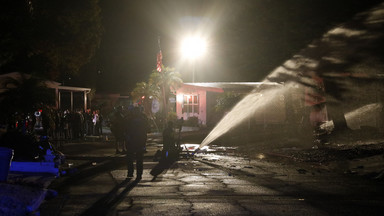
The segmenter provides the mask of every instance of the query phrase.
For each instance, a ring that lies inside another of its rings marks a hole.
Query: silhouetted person
[[[103,120],[103,116],[99,111],[99,125],[98,123],[97,128],[99,135],[103,135],[103,132],[102,127],[104,119]]]
[[[73,131],[73,138],[76,139],[80,137],[81,137],[82,129],[81,131],[82,123],[81,114],[78,112],[74,112],[71,116],[71,123]]]
[[[90,136],[91,135],[93,134],[93,126],[92,117],[92,113],[90,109],[88,109],[84,114],[84,118],[86,126],[86,135]]]
[[[162,136],[163,134],[163,155],[162,155],[164,159],[168,159],[170,157],[174,157],[175,152],[176,148],[175,143],[175,135],[173,127],[173,123],[174,122],[170,121],[167,123],[167,127],[163,130]]]
[[[148,121],[146,117],[140,110],[138,107],[135,107],[132,114],[131,119],[130,117],[128,121],[127,134],[127,155],[126,153],[127,159],[127,171],[128,169],[127,177],[132,178],[134,173],[134,169],[133,162],[136,158],[136,180],[140,180],[142,178],[143,170],[143,156],[145,152],[146,148],[147,133],[149,132],[149,128]]]
[[[180,150],[180,148],[181,134],[183,123],[184,125],[184,119],[182,116],[177,122],[178,132],[178,136],[176,144],[178,150]]]
[[[67,111],[64,111],[63,120],[64,135],[66,140],[69,140],[71,137],[71,129],[70,125],[71,113],[70,114],[69,110],[65,110]]]
[[[152,181],[155,181],[158,175],[162,173],[162,172],[170,167],[174,162],[178,160],[179,154],[179,149],[176,144],[175,139],[175,135],[173,126],[173,122],[169,121],[167,124],[167,126],[163,131],[162,136],[163,134],[163,145],[162,156],[158,164],[152,169],[150,173],[153,177]]]
[[[101,129],[102,125],[101,126],[102,122],[102,118],[100,113],[99,110],[95,110],[97,111],[94,111],[93,116],[93,120],[92,120],[94,125],[93,128],[93,135],[98,136],[103,134],[100,133],[102,133]]]
[[[122,113],[121,107],[119,107],[114,114],[114,118],[113,118],[111,126],[111,130],[114,136],[116,141],[115,142],[116,154],[120,153],[120,147],[123,153],[125,153],[125,126],[124,117]]]

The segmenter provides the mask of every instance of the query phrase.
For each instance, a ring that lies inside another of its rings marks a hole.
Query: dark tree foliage
[[[47,88],[43,81],[38,78],[22,74],[20,79],[7,78],[1,82],[2,86],[0,86],[2,90],[0,93],[0,123],[5,123],[13,119],[15,115],[27,115],[33,113],[38,109],[41,109],[47,106],[54,105],[55,99],[54,91]]]
[[[22,1],[5,0],[0,2],[0,26],[1,30],[0,41],[0,73],[5,73],[17,71],[20,72],[37,74],[45,78],[56,79],[62,74],[76,74],[84,64],[88,63],[93,56],[101,41],[102,28],[101,24],[100,9],[98,5],[98,0],[26,0]]]

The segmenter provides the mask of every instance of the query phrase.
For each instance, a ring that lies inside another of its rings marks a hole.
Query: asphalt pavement
[[[255,160],[239,156],[214,152],[196,155],[192,158],[181,158],[169,166],[154,180],[150,172],[159,162],[152,160],[156,151],[161,148],[161,139],[157,136],[151,136],[148,141],[147,150],[145,157],[143,178],[139,181],[126,178],[127,173],[124,154],[115,154],[113,140],[99,139],[94,138],[78,142],[64,144],[61,150],[66,155],[69,166],[65,168],[67,173],[51,182],[49,189],[56,191],[58,195],[54,198],[44,201],[40,207],[40,215],[172,215],[382,215],[382,210],[384,186],[383,182],[329,171],[320,167],[307,164],[299,164],[283,160],[268,160],[268,154]]]

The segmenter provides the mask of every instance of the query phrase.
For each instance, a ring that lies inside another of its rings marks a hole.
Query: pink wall
[[[218,92],[220,93],[225,92],[220,88],[199,86],[191,84],[183,84],[183,86],[176,91],[176,112],[179,119],[182,117],[186,120],[190,117],[195,116],[199,118],[199,124],[206,125],[207,121],[207,91],[212,92]],[[268,108],[264,108],[254,115],[254,119],[255,123],[260,124],[275,124],[284,122],[286,118],[285,109],[285,104],[283,95],[279,96],[281,97],[276,97],[272,100],[271,104]],[[183,109],[183,105],[184,95],[199,95],[199,113],[182,113]]]
[[[183,86],[176,91],[176,109],[177,117],[179,118],[183,117],[185,121],[186,120],[190,117],[194,116],[198,117],[199,121],[200,124],[205,125],[206,125],[207,118],[206,107],[206,92],[208,91],[223,92],[223,90],[219,88],[206,87],[202,87],[185,84],[183,84]],[[182,113],[184,95],[198,95],[199,99],[199,113]]]

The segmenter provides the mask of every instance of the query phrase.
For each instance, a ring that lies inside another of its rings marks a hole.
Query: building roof
[[[191,86],[193,86],[207,88],[206,90],[208,91],[211,89],[221,89],[222,91],[226,91],[231,90],[248,92],[256,88],[267,88],[281,86],[281,84],[273,82],[200,82],[198,83],[184,83],[184,85]]]
[[[32,75],[18,72],[13,72],[5,74],[0,74],[0,92],[3,92],[5,89],[10,88],[15,88],[16,86],[11,84],[7,84],[7,83],[10,79],[12,80],[21,81],[24,79],[28,79],[32,77]],[[61,83],[49,80],[44,80],[44,84],[49,88],[62,90],[73,91],[82,91],[89,92],[92,90],[89,88],[76,87],[68,86],[62,86]]]

